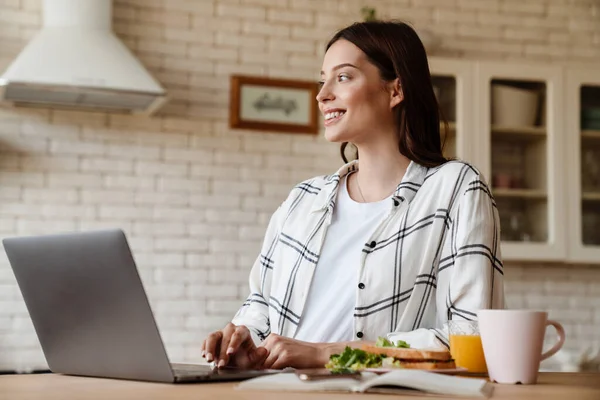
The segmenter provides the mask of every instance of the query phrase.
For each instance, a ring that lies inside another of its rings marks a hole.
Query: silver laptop
[[[73,375],[165,382],[199,382],[240,380],[276,372],[271,370],[241,370],[233,368],[214,369],[209,365],[170,364],[125,235],[120,229],[100,231],[11,238],[4,239],[3,243],[51,372]]]

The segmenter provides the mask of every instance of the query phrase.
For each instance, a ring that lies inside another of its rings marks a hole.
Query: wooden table
[[[66,400],[70,399],[85,400],[117,400],[121,399],[136,400],[172,399],[183,400],[259,399],[264,400],[282,399],[289,400],[303,399],[324,400],[354,399],[369,400],[375,399],[384,400],[394,397],[388,395],[362,394],[270,392],[272,391],[241,391],[234,388],[237,383],[183,384],[179,385],[78,377],[49,374],[32,375],[8,375],[0,376],[0,400]],[[496,385],[492,399],[527,399],[600,400],[600,373],[541,373],[538,385]],[[404,399],[423,399],[428,397],[420,396],[395,396]]]

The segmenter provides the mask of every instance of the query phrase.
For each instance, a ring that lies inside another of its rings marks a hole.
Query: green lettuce
[[[372,354],[360,349],[354,349],[347,346],[341,354],[331,354],[329,362],[324,366],[335,373],[342,373],[369,368],[377,368],[382,367],[382,362],[386,356],[384,355]],[[376,346],[379,347],[410,348],[409,344],[401,340],[394,344],[394,343],[383,337],[377,337]],[[386,361],[387,367],[401,367],[399,360],[396,363],[392,357],[387,357]]]
[[[354,349],[348,346],[347,346],[341,354],[334,354],[330,356],[330,361],[324,366],[334,372],[345,372],[349,370],[353,371],[368,368],[377,368],[381,366],[382,356],[380,355],[368,353],[359,349]]]
[[[397,360],[392,357],[386,357],[382,359],[382,368],[403,368],[402,364],[400,360]]]
[[[375,345],[378,347],[387,347],[406,348],[410,348],[410,346],[407,342],[400,340],[395,344],[384,337],[378,337],[378,338]]]

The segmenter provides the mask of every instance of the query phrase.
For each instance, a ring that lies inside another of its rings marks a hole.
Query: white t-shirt
[[[350,199],[347,187],[347,179],[343,178],[339,186],[339,191],[331,223],[327,231],[325,239],[312,281],[302,317],[294,338],[298,340],[310,342],[337,342],[354,340],[354,309],[356,305],[356,292],[360,290],[358,281],[361,253],[366,243],[380,223],[385,213],[389,211],[390,198],[376,202],[360,203]]]

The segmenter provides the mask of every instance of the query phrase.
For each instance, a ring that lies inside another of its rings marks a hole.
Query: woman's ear
[[[395,107],[402,102],[404,98],[402,90],[400,83],[399,78],[396,78],[396,79],[389,83],[390,103],[390,108],[394,108]]]

